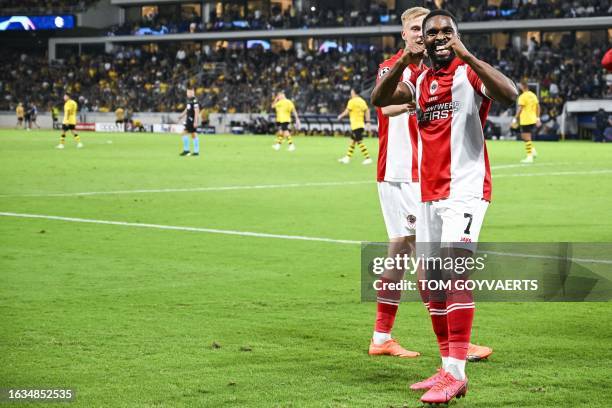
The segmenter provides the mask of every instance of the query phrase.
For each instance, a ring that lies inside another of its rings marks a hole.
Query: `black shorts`
[[[189,123],[189,122],[185,124],[184,128],[184,132],[187,133],[194,133],[196,132],[196,128],[195,128],[193,123]]]
[[[73,124],[62,124],[62,129],[63,131],[70,130],[75,130],[75,125]]]
[[[117,119],[115,122],[115,124],[122,124],[126,121],[123,119]]]
[[[276,122],[276,124],[279,130],[282,131],[288,131],[290,123],[288,122]]]
[[[362,141],[364,132],[364,128],[353,129],[352,132],[351,139],[357,142],[358,142]]]
[[[534,132],[536,126],[534,125],[536,124],[533,124],[529,125],[522,125],[521,128],[521,133],[530,133],[530,134]]]

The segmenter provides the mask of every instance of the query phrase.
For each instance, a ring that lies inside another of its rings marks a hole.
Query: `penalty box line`
[[[0,212],[0,216],[7,217],[34,219],[42,219],[69,222],[132,227],[153,229],[195,232],[251,237],[275,239],[293,240],[353,245],[361,245],[364,241],[334,239],[321,237],[313,237],[293,235],[275,234],[207,228],[178,226],[144,223],[138,223],[118,221],[100,220],[47,215],[6,212]],[[531,254],[484,251],[487,253],[494,255],[523,258],[531,258],[565,260],[570,260],[576,262],[603,264],[612,265],[612,260],[583,258],[575,258],[567,259],[559,257]]]

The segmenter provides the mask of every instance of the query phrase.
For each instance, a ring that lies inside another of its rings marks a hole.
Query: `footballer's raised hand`
[[[415,43],[408,43],[404,49],[401,59],[403,63],[407,65],[410,64],[417,64],[421,62],[425,55],[425,49],[423,44]]]
[[[461,60],[465,61],[472,56],[472,55],[461,41],[459,37],[454,37],[445,44],[437,46],[436,50],[452,50],[458,58],[463,59]]]

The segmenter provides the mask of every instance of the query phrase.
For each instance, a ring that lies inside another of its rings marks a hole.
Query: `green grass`
[[[0,217],[0,343],[2,347],[0,387],[76,387],[76,406],[89,407],[271,407],[417,407],[419,394],[407,390],[407,384],[430,374],[438,363],[435,341],[426,312],[417,302],[401,305],[394,335],[407,346],[422,352],[420,359],[369,358],[366,351],[373,324],[374,304],[360,302],[360,250],[358,245],[278,239],[10,217]],[[384,241],[386,237],[374,183],[217,191],[50,196],[45,194],[148,189],[162,189],[375,180],[375,166],[337,164],[347,145],[345,138],[296,138],[296,152],[272,151],[272,137],[230,136],[203,136],[201,157],[178,158],[179,137],[167,135],[82,133],[85,149],[77,150],[70,139],[64,151],[54,150],[58,133],[0,131],[0,212],[8,212],[366,241]],[[609,406],[605,392],[610,389],[612,322],[610,303],[483,303],[478,306],[474,332],[475,342],[492,346],[496,352],[488,362],[469,365],[470,389],[467,398],[452,403],[457,407]],[[612,146],[587,143],[538,143],[538,164],[511,168],[524,155],[520,142],[493,142],[488,145],[494,175],[493,198],[481,235],[481,241],[542,242],[612,242]],[[377,141],[367,140],[371,152],[376,151]]]

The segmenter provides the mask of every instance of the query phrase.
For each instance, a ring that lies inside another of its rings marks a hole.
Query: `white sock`
[[[374,344],[376,345],[380,345],[391,339],[391,337],[390,333],[386,333],[374,331],[372,339]]]
[[[449,357],[441,357],[442,361],[442,367],[446,372],[448,365],[448,361]]]
[[[461,360],[450,357],[448,357],[447,367],[445,370],[451,374],[455,379],[460,380],[465,380],[466,377],[465,372],[465,368],[466,360]]]

